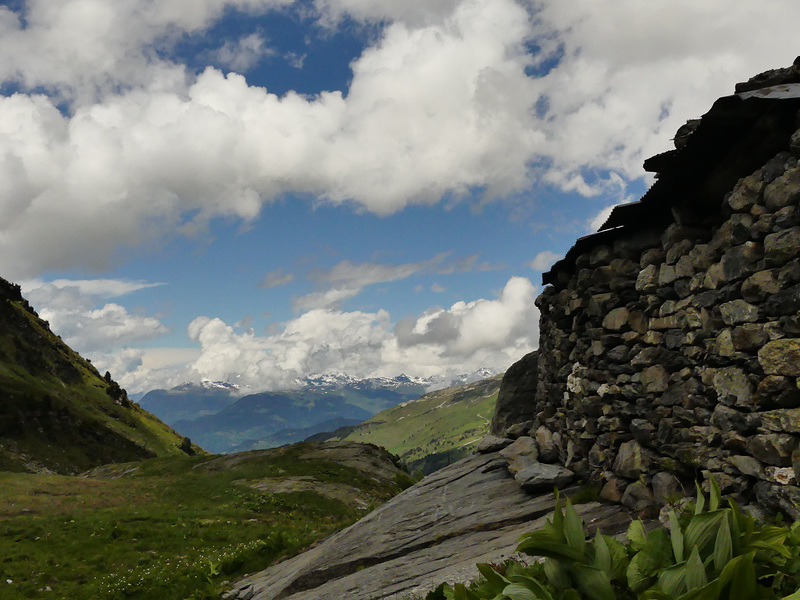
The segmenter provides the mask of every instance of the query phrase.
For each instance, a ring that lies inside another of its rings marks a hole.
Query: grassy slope
[[[502,374],[483,381],[429,393],[416,400],[399,405],[382,412],[358,426],[343,439],[350,441],[368,442],[383,446],[396,455],[413,470],[418,468],[427,473],[471,453],[475,445],[487,433],[493,414]]]
[[[353,522],[370,509],[356,507],[360,502],[342,502],[311,492],[265,493],[246,484],[267,477],[299,475],[358,488],[362,506],[381,503],[399,491],[397,484],[332,461],[297,458],[309,446],[300,444],[287,448],[219,457],[207,456],[160,458],[98,468],[93,478],[0,472],[0,598],[11,600],[41,596],[38,590],[53,589],[49,597],[74,600],[131,598],[161,600],[216,597],[224,583],[243,573],[256,571]]]
[[[152,415],[133,404],[111,398],[106,392],[109,384],[90,363],[66,346],[32,310],[21,297],[15,298],[13,286],[0,279],[0,470],[21,471],[44,467],[60,473],[76,472],[104,463],[134,460],[138,458],[179,454],[180,436]]]

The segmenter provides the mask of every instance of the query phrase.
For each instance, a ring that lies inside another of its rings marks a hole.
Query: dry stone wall
[[[531,436],[556,446],[550,457],[585,478],[602,480],[605,496],[638,506],[654,499],[663,503],[668,492],[712,473],[725,492],[740,494],[800,518],[800,243],[800,148],[792,143],[791,152],[782,152],[759,170],[740,180],[724,200],[717,226],[687,227],[673,223],[664,230],[646,228],[629,238],[594,247],[578,257],[568,282],[547,287],[537,301],[541,314],[538,382]]]

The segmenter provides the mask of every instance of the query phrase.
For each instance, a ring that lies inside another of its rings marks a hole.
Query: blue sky
[[[699,116],[738,82],[768,68],[790,65],[799,50],[792,43],[800,6],[789,0],[758,4],[744,0],[623,0],[613,3],[541,0],[21,0],[0,3],[0,276],[19,282],[38,311],[64,339],[134,392],[201,379],[228,379],[256,389],[276,389],[312,372],[341,371],[356,375],[450,375],[487,367],[502,371],[537,344],[538,315],[532,301],[540,291],[541,272],[598,223],[612,205],[638,198],[650,183],[640,167],[644,158],[670,148],[670,138],[685,120]]]

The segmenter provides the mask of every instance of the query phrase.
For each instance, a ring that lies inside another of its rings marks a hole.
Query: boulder
[[[680,498],[685,496],[685,492],[680,482],[674,474],[666,471],[662,471],[654,475],[652,481],[652,489],[655,502],[662,506],[675,501]]]
[[[324,600],[344,598],[351,600],[386,600],[422,596],[443,581],[470,581],[478,576],[476,562],[501,563],[513,553],[521,534],[542,528],[554,507],[552,488],[537,497],[523,491],[500,465],[503,461],[496,453],[467,458],[433,474],[381,506],[350,527],[327,538],[311,549],[239,581],[227,597],[231,600]],[[632,517],[616,505],[589,503],[575,506],[583,521],[613,536],[625,531]],[[564,494],[575,492],[578,488],[566,488]]]
[[[536,463],[539,452],[535,441],[530,436],[521,436],[508,446],[500,450],[499,454],[508,461],[508,470],[512,475],[529,466]]]
[[[513,439],[488,435],[483,438],[477,445],[475,450],[476,454],[484,454],[501,450],[513,443]]]
[[[648,461],[646,456],[638,442],[633,440],[621,444],[613,468],[614,473],[630,479],[636,479],[642,474],[646,472]]]
[[[554,488],[561,488],[571,482],[575,476],[574,472],[566,468],[559,465],[540,463],[535,463],[515,473],[515,479],[522,489],[532,492],[550,490]]]
[[[655,513],[655,501],[653,493],[646,484],[640,481],[636,481],[628,486],[625,490],[622,500],[622,504],[637,513],[645,512],[650,513]]]
[[[539,451],[539,461],[547,463],[551,463],[559,460],[560,452],[559,446],[560,436],[556,437],[547,427],[539,426],[534,435]]]
[[[535,410],[535,397],[538,380],[538,350],[526,355],[507,370],[502,380],[490,429],[492,435],[500,436],[511,425],[533,419]]]

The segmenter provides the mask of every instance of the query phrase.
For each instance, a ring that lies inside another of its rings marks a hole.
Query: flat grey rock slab
[[[505,461],[495,453],[469,457],[429,476],[380,507],[350,527],[328,538],[312,549],[240,581],[226,598],[264,600],[327,600],[335,597],[353,600],[396,600],[414,593],[420,594],[444,581],[469,581],[477,576],[475,562],[500,562],[513,554],[520,535],[541,527],[555,505],[552,492],[534,496],[522,490],[504,467]],[[616,534],[626,529],[631,519],[620,506],[591,503],[576,507],[589,528],[599,527],[605,533]]]

